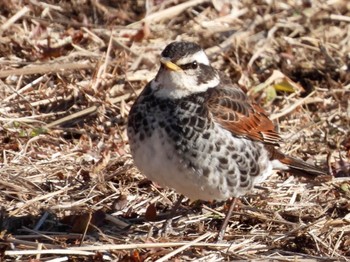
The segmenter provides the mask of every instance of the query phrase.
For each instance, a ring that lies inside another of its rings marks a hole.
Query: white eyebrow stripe
[[[196,61],[199,63],[207,65],[210,65],[209,60],[207,56],[204,52],[205,51],[201,50],[193,54],[187,56],[180,59],[175,63],[178,65],[182,65],[190,63]]]

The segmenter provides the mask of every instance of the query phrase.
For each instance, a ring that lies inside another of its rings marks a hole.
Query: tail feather
[[[286,156],[281,160],[280,161],[284,164],[285,164],[289,167],[291,171],[295,170],[298,171],[305,172],[312,175],[328,175],[328,173],[320,168],[310,164],[306,163],[306,162],[296,158],[288,156]]]
[[[328,172],[320,168],[313,165],[309,164],[304,161],[300,159],[289,156],[286,155],[281,152],[273,147],[268,148],[268,149],[270,153],[270,159],[273,160],[279,160],[280,162],[288,167],[291,172],[295,171],[298,173],[306,173],[310,175],[316,176],[321,175],[329,175]]]

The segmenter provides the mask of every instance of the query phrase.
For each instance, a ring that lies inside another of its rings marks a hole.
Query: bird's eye
[[[192,69],[196,69],[198,68],[198,64],[197,61],[192,62],[187,64],[180,65],[180,67],[184,70]]]

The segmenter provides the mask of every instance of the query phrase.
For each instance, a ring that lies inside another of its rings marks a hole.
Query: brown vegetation
[[[0,1],[0,255],[2,260],[59,261],[152,261],[185,260],[208,261],[243,260],[310,261],[350,260],[350,3],[346,0],[255,1],[247,0],[162,0],[104,1],[100,0],[44,1],[33,0],[23,1]],[[263,105],[277,125],[284,140],[283,151],[328,169],[334,177],[331,181],[312,180],[279,173],[273,175],[252,194],[243,198],[232,218],[223,243],[215,243],[214,239],[226,208],[222,203],[191,203],[185,201],[174,221],[172,235],[161,236],[162,223],[177,195],[172,190],[160,188],[143,177],[133,165],[125,130],[128,112],[136,96],[156,73],[159,54],[166,44],[176,39],[196,41],[204,47],[214,66],[242,86],[254,100]]]

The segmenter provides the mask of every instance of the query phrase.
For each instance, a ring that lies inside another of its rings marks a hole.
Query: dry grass
[[[3,261],[21,260],[42,261],[169,261],[189,260],[204,261],[250,260],[299,261],[350,261],[350,134],[350,3],[346,0],[284,1],[156,0],[142,1],[110,1],[118,4],[109,7],[108,1],[35,1],[13,1],[0,1],[0,176],[1,234],[0,253]],[[223,243],[215,243],[214,238],[226,208],[222,203],[190,203],[186,200],[174,222],[173,233],[167,237],[160,236],[163,220],[177,196],[172,190],[159,188],[148,181],[137,171],[130,156],[125,129],[128,112],[137,94],[157,70],[157,58],[161,50],[175,38],[196,41],[205,48],[214,65],[248,91],[249,95],[269,111],[286,142],[283,146],[284,151],[329,169],[335,177],[330,181],[313,181],[284,174],[275,174],[251,195],[245,197],[233,216]],[[294,92],[275,92],[280,88],[292,88]]]

